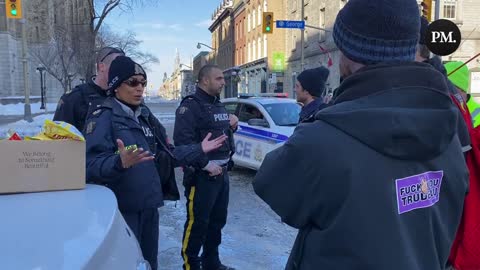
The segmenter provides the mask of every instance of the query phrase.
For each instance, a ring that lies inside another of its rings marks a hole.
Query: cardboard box
[[[86,177],[85,174],[86,167],[85,162],[86,157],[85,142],[61,140],[53,141],[14,141],[2,140],[0,144],[0,193],[8,193],[31,192],[81,189],[85,188]]]

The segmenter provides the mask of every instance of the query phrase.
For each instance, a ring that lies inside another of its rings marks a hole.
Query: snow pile
[[[25,107],[24,103],[17,103],[19,104],[14,104],[0,105],[0,115],[24,115],[24,107]],[[32,114],[44,113],[47,110],[40,109],[41,103],[32,103],[31,106],[31,110]],[[57,104],[55,103],[48,103],[47,102],[46,107],[49,112],[54,112],[56,108]]]
[[[18,133],[22,138],[26,136],[33,136],[37,134],[41,131],[43,126],[46,119],[53,120],[53,114],[45,114],[36,117],[33,119],[34,121],[30,123],[24,120],[9,124],[0,126],[0,139],[5,138],[8,136],[7,134],[9,130],[13,130],[13,131]]]

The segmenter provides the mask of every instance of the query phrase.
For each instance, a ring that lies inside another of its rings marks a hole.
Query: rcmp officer
[[[156,139],[159,135],[154,125],[150,123],[151,114],[147,107],[142,103],[142,97],[147,77],[145,72],[141,66],[125,56],[118,56],[112,63],[109,74],[109,86],[115,95],[107,98],[99,108],[91,113],[87,121],[85,130],[87,158],[86,163],[87,181],[107,186],[115,193],[121,213],[138,240],[145,259],[149,262],[153,269],[157,269],[159,221],[158,207],[163,206],[163,201],[169,194],[162,190],[160,175],[154,160],[160,148]],[[173,188],[176,189],[176,185],[173,181]],[[178,196],[178,189],[174,195]]]
[[[59,100],[53,120],[58,121],[63,121],[71,124],[76,127],[79,131],[83,132],[85,121],[89,112],[91,112],[97,108],[107,97],[107,92],[108,74],[111,62],[118,56],[126,54],[120,49],[109,47],[103,47],[98,53],[96,59],[96,76],[92,78],[85,83],[77,86],[69,93],[64,94]]]
[[[328,78],[329,74],[329,70],[324,67],[319,67],[317,68],[305,70],[297,76],[297,80],[295,85],[295,89],[297,101],[302,103],[303,107],[300,113],[300,117],[299,122],[313,122],[315,114],[320,110],[327,106],[323,101],[321,97],[325,89],[325,84]]]
[[[227,212],[229,197],[229,181],[227,169],[230,158],[234,151],[233,134],[238,124],[238,117],[228,114],[224,106],[219,100],[219,96],[225,84],[223,73],[216,65],[206,65],[200,69],[198,77],[198,85],[195,94],[184,98],[176,112],[176,118],[174,132],[174,140],[176,147],[184,145],[199,144],[206,134],[211,133],[213,138],[220,137],[225,134],[229,136],[228,140],[218,149],[207,154],[200,155],[184,168],[184,179],[187,213],[187,219],[185,224],[181,254],[184,261],[183,269],[224,270],[233,269],[222,264],[219,257],[218,248],[221,242],[221,231],[227,220]],[[203,247],[201,259],[199,257],[199,251]]]

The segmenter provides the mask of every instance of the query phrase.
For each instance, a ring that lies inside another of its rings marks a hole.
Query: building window
[[[257,41],[258,45],[258,58],[262,58],[262,50],[261,41],[261,37],[258,37],[258,43]]]
[[[457,19],[456,13],[457,11],[457,0],[444,0],[443,3],[443,18],[453,20]]]
[[[320,9],[319,20],[319,27],[325,29],[326,26],[325,21],[325,8],[321,8],[323,9]],[[326,39],[326,32],[323,30],[319,30],[319,40],[320,42],[324,42]]]
[[[252,12],[252,29],[255,29],[256,25],[255,20],[256,22],[256,13],[255,8]]]
[[[257,17],[258,21],[258,26],[261,26],[262,22],[262,16],[261,7],[259,4],[258,9],[258,19]]]
[[[265,0],[263,2],[263,11],[266,12],[267,12],[267,1]]]
[[[250,62],[251,60],[251,44],[249,41],[247,49],[247,61]]]
[[[256,40],[254,40],[253,43],[252,56],[252,60],[256,60],[257,59],[256,56]]]
[[[248,16],[248,18],[247,21],[248,19],[247,31],[250,32],[251,26],[251,17],[250,13],[246,16]]]

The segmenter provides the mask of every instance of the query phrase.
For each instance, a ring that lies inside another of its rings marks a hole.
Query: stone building
[[[330,75],[327,84],[327,89],[332,90],[338,86],[340,76],[338,66],[339,54],[331,34],[336,17],[340,9],[346,4],[347,0],[304,0],[304,18],[306,25],[326,29],[327,31],[306,27],[304,33],[303,55],[304,53],[303,70],[323,66],[328,67],[330,71]],[[301,30],[297,29],[275,29],[284,32],[286,43],[286,55],[287,63],[285,91],[294,98],[295,94],[294,87],[297,75],[302,71],[301,52]],[[285,0],[286,7],[284,16],[286,20],[302,20],[301,15],[302,11],[301,0]],[[329,67],[329,60],[332,65]]]
[[[28,72],[28,84],[33,101],[37,101],[40,94],[40,75],[36,68],[40,66],[39,56],[46,64],[54,56],[52,52],[55,47],[55,37],[62,36],[66,47],[72,50],[78,50],[87,46],[92,49],[94,45],[92,21],[89,6],[93,4],[93,0],[32,0],[23,2],[23,14],[25,18]],[[10,19],[5,16],[5,1],[0,1],[0,56],[3,60],[0,69],[0,98],[11,97],[17,97],[21,103],[24,95],[24,76],[22,60],[22,20]],[[54,78],[47,73],[45,81],[47,101],[55,104],[64,90],[62,85]],[[72,69],[69,85],[75,86],[79,82],[82,75]],[[64,35],[59,35],[59,31]]]

